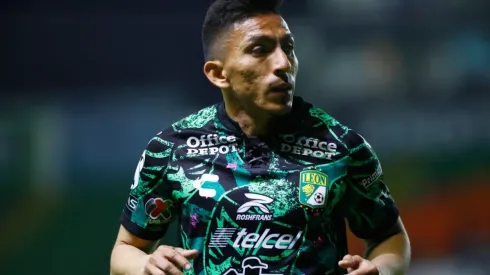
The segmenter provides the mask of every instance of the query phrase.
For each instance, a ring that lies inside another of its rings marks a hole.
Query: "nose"
[[[274,73],[279,76],[286,74],[291,70],[292,65],[290,60],[286,54],[281,48],[282,47],[277,47],[274,53]]]

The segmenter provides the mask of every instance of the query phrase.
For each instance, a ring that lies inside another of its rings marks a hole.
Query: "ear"
[[[223,63],[220,61],[214,60],[212,61],[207,61],[204,65],[203,71],[206,76],[211,83],[221,89],[224,89],[229,88],[230,84],[228,82],[226,72],[224,69]]]

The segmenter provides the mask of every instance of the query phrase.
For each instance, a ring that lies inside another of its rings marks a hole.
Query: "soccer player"
[[[383,180],[383,173],[376,154],[364,138],[317,107],[293,95],[298,65],[294,50],[294,37],[278,11],[280,1],[266,0],[217,0],[208,9],[202,31],[202,38],[205,57],[204,72],[210,82],[222,91],[223,102],[203,109],[176,122],[152,138],[140,158],[122,216],[121,225],[111,257],[111,274],[346,274],[403,274],[409,262],[410,248],[408,238],[391,195]],[[367,243],[366,255],[348,255],[345,219],[353,233]],[[179,225],[179,247],[156,246],[172,220]]]

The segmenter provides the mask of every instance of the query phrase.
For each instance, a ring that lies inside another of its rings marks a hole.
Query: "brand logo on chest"
[[[216,134],[210,134],[206,135],[201,135],[199,138],[194,136],[189,137],[186,142],[187,147],[187,155],[208,155],[225,154],[237,151],[237,139],[234,135],[226,136],[220,136]]]
[[[332,160],[332,157],[337,154],[337,144],[332,142],[320,141],[319,139],[308,137],[303,136],[297,137],[293,135],[284,135],[280,138],[282,138],[281,148],[281,152],[285,152],[294,154],[299,155],[308,156],[321,159]]]

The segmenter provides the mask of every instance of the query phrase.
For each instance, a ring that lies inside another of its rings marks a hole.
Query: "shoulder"
[[[185,117],[173,123],[171,127],[174,132],[180,132],[187,129],[196,129],[205,128],[208,124],[216,119],[218,111],[218,103],[204,108]]]
[[[371,146],[365,139],[362,135],[353,129],[346,125],[342,123],[330,114],[324,110],[320,108],[309,102],[303,101],[302,104],[302,109],[303,117],[306,117],[308,126],[319,131],[327,132],[335,137],[349,152],[353,153],[361,147],[371,148]]]
[[[343,126],[338,120],[324,110],[315,105],[311,103],[306,101],[302,101],[301,106],[302,104],[302,108],[301,108],[303,115],[307,117],[311,120],[325,125],[329,127],[335,126],[340,125],[338,126]]]
[[[344,148],[348,149],[354,145],[358,140],[359,135],[346,125],[342,123],[333,116],[321,108],[309,102],[303,101],[302,104],[302,116],[305,120],[305,126],[310,128],[310,131],[323,133],[326,135],[331,136],[341,143]]]
[[[307,125],[316,128],[328,130],[333,131],[340,136],[344,134],[349,128],[343,124],[329,113],[315,105],[309,102],[301,100],[301,111],[302,117],[306,119]]]
[[[165,128],[164,128],[159,132],[150,140],[149,145],[152,145],[154,147],[170,147],[182,140],[182,138],[186,133],[195,131],[197,129],[201,129],[206,128],[206,126],[216,118],[217,110],[217,105],[213,105],[204,108],[200,110],[181,118]]]

